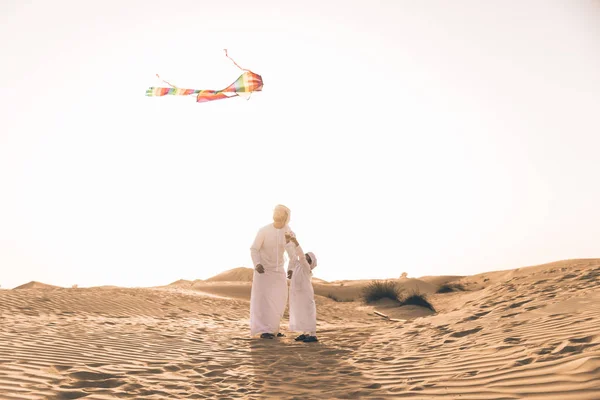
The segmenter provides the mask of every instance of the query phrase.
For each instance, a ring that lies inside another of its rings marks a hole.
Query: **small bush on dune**
[[[328,293],[326,297],[333,300],[337,302],[341,301],[340,300],[338,297],[331,293]]]
[[[391,281],[372,281],[362,290],[361,297],[365,302],[370,303],[381,299],[386,298],[393,300],[400,301],[400,298],[402,291],[395,282]]]
[[[441,285],[436,292],[437,293],[449,293],[459,291],[463,291],[466,289],[460,284],[453,284],[447,283]]]
[[[355,300],[351,298],[345,299],[340,298],[335,295],[331,293],[328,293],[326,297],[331,299],[337,302],[352,302]]]
[[[434,312],[436,311],[432,304],[427,299],[427,295],[416,290],[412,291],[403,297],[403,289],[399,287],[397,283],[392,281],[372,281],[368,286],[364,288],[361,294],[362,299],[367,303],[374,302],[381,299],[386,298],[400,302],[400,306],[413,305],[424,307],[429,309]]]
[[[433,306],[429,302],[426,295],[417,291],[413,291],[401,300],[402,305],[414,305],[424,307],[429,309],[434,312],[436,311]]]

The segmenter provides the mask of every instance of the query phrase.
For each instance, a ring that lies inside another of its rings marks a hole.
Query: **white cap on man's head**
[[[289,223],[291,216],[291,210],[287,207],[283,205],[280,204],[275,207],[274,211],[283,211],[287,213],[287,218],[285,222],[285,224]]]
[[[317,266],[317,260],[315,254],[312,252],[307,252],[309,253],[305,253],[310,257],[311,261],[310,266],[313,268]]]

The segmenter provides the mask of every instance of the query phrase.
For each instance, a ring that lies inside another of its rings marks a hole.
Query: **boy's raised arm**
[[[297,257],[302,266],[306,267],[310,270],[312,270],[311,266],[310,265],[307,261],[302,248],[296,238],[297,237],[291,237],[290,239],[290,243],[293,243],[295,246],[296,257]]]

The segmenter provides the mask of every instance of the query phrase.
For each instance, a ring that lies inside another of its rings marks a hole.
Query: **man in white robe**
[[[314,290],[312,284],[312,271],[317,265],[316,256],[311,252],[304,254],[303,250],[294,235],[286,235],[286,251],[295,253],[289,264],[287,276],[291,278],[289,298],[289,331],[302,333],[294,340],[306,342],[317,342],[316,331],[316,304],[314,298]]]
[[[285,233],[293,233],[288,225],[291,213],[289,209],[281,204],[274,208],[273,218],[274,222],[263,227],[259,230],[250,249],[255,271],[251,290],[250,313],[250,324],[251,336],[261,333],[261,338],[267,338],[272,339],[275,335],[282,336],[279,332],[281,319],[285,310],[288,294],[288,289],[284,267]],[[289,254],[290,261],[295,253]]]

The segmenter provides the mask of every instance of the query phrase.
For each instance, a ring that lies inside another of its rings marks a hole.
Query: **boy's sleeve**
[[[307,261],[302,248],[299,244],[296,248],[296,254],[301,265],[306,268],[310,271],[311,270],[311,266],[310,265]]]

